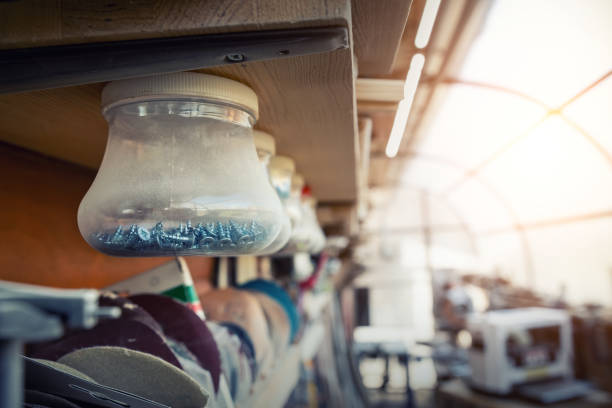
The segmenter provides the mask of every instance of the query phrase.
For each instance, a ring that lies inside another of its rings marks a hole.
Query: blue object
[[[224,327],[232,334],[236,335],[240,339],[242,346],[241,348],[246,355],[249,361],[249,364],[253,378],[256,378],[257,372],[257,365],[255,357],[255,349],[251,339],[248,333],[240,326],[234,323],[230,322],[218,322],[219,325]]]
[[[290,340],[293,341],[299,329],[299,316],[297,310],[287,292],[277,284],[272,281],[261,279],[255,279],[241,285],[239,288],[242,289],[264,293],[279,303],[287,315],[289,320],[291,332],[290,333]]]

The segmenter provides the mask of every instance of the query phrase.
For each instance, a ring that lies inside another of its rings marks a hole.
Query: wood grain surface
[[[387,78],[400,79],[405,79],[408,71],[411,60],[414,54],[418,52],[428,52],[428,50],[421,50],[417,49],[414,43],[419,24],[422,16],[426,0],[412,0],[410,10],[406,24],[406,27],[398,45],[397,55],[391,70],[388,74],[383,77]]]
[[[342,50],[328,53],[208,69],[202,71],[224,76],[244,82],[254,89],[260,99],[260,118],[256,126],[274,136],[277,144],[277,154],[290,156],[295,159],[297,171],[303,174],[307,183],[311,185],[315,197],[322,201],[355,201],[357,193],[356,167],[357,147],[356,116],[351,51]]]
[[[90,85],[0,96],[0,109],[3,113],[0,117],[0,140],[38,152],[46,155],[94,169],[98,168],[102,158],[106,144],[108,129],[107,124],[100,111],[100,100],[103,84]]]
[[[412,0],[382,0],[378,1],[366,0],[352,0],[353,35],[355,43],[355,53],[357,60],[359,77],[369,77],[382,76],[391,72],[400,44],[401,38],[405,28],[411,6]]]
[[[0,49],[94,42],[166,37],[212,33],[334,25],[345,25],[350,16],[350,9],[344,0],[156,0],[22,0],[11,2],[0,2]]]
[[[4,214],[0,222],[0,280],[5,280],[49,286],[69,288],[89,287],[100,288],[145,271],[166,262],[169,258],[121,258],[106,256],[89,247],[81,236],[77,226],[77,211],[79,203],[93,180],[95,171],[46,157],[15,147],[0,143],[0,172],[4,175],[0,179],[0,213]],[[202,257],[186,257],[193,279],[203,284],[212,278],[212,258]]]
[[[79,203],[92,182],[95,175],[93,171],[77,166],[51,159],[0,143],[0,171],[4,176],[0,178],[1,199],[0,204],[0,279],[5,280],[67,288],[89,287],[100,288],[141,272],[165,262],[169,258],[115,258],[104,255],[89,247],[81,236],[77,226],[77,211]]]

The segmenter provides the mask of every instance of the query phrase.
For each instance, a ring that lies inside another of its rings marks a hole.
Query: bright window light
[[[440,4],[440,0],[427,0],[423,12],[419,25],[415,39],[415,46],[420,49],[425,48],[428,44],[433,27]]]
[[[404,86],[404,97],[399,103],[395,118],[386,148],[386,155],[391,158],[397,155],[402,138],[405,132],[408,119],[425,60],[425,57],[421,54],[415,54],[412,59],[407,77]]]

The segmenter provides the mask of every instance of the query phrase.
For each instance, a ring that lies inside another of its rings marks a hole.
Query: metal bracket
[[[77,85],[165,73],[176,72],[215,66],[328,52],[348,48],[350,42],[347,27],[318,27],[313,28],[216,34],[71,45],[54,46],[0,51],[0,94],[13,93]]]
[[[120,308],[98,307],[99,292],[95,290],[56,289],[10,282],[0,281],[0,374],[0,407],[21,407],[23,403],[23,361],[20,356],[25,341],[35,342],[60,337],[64,328],[62,322],[73,328],[92,328],[101,317],[119,317]]]

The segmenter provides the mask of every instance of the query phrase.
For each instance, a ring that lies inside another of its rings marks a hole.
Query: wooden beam
[[[385,0],[381,1],[363,0],[352,0],[353,35],[355,40],[355,52],[360,76],[379,76],[388,74],[391,70],[398,51],[410,9],[412,1],[408,0]]]
[[[362,101],[358,101],[357,107],[358,113],[366,115],[380,113],[394,114],[396,112],[398,104],[397,102],[380,102]]]
[[[304,0],[295,0],[288,3],[282,0],[237,1],[225,0],[116,0],[112,1],[100,0],[83,1],[75,0],[25,0],[16,2],[0,2],[0,49],[8,49],[97,42],[155,38],[217,33],[320,26],[345,25],[350,19],[349,5],[343,0],[316,1]]]
[[[13,176],[0,178],[0,188],[4,196],[0,203],[0,210],[3,215],[0,238],[1,253],[0,258],[0,279],[48,286],[72,288],[86,287],[101,288],[166,262],[170,258],[121,258],[111,257],[98,252],[89,246],[80,235],[77,225],[77,210],[80,202],[95,176],[93,171],[71,164],[58,162],[5,144],[0,144],[0,171],[4,174]]]
[[[365,78],[358,78],[356,81],[356,93],[358,102],[366,101],[399,103],[398,102],[404,98],[404,80]]]

